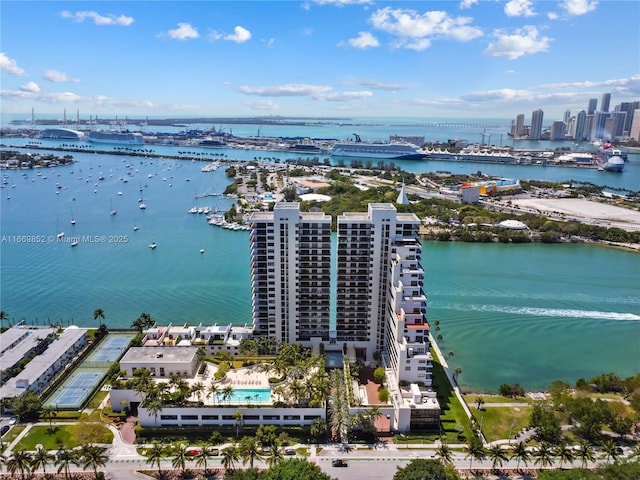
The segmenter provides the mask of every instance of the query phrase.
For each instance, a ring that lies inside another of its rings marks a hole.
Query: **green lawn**
[[[514,435],[529,425],[531,407],[523,406],[516,409],[512,407],[491,407],[478,410],[474,407],[470,409],[480,425],[482,425],[482,430],[488,443],[500,439],[508,439],[510,433]]]
[[[476,394],[471,394],[467,395],[462,396],[469,407],[470,408],[475,408],[477,405],[477,400],[480,396],[486,404],[495,403],[519,403],[528,404],[529,400],[525,397],[519,397],[515,399],[498,395],[486,394],[488,395]]]
[[[36,446],[40,444],[47,450],[53,450],[58,449],[62,446],[68,449],[79,446],[73,438],[73,425],[61,425],[55,426],[52,432],[48,426],[38,425],[31,428],[26,436],[20,440],[15,449],[19,449],[31,451],[36,450]],[[104,432],[101,438],[96,439],[96,443],[111,443],[113,439],[113,433],[104,426]]]

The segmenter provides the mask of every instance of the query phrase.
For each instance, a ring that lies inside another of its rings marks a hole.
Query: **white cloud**
[[[640,93],[640,74],[635,74],[628,78],[613,79],[598,81],[568,82],[547,84],[541,85],[541,88],[546,89],[551,89],[555,90],[562,89],[572,89],[597,90],[605,87],[610,89],[614,88],[621,92],[624,91]]]
[[[356,85],[377,90],[397,91],[405,88],[399,84],[392,84],[386,83],[370,80],[354,79],[350,79],[342,83],[350,85]]]
[[[473,19],[469,17],[450,17],[445,11],[428,11],[420,14],[414,10],[406,9],[393,9],[389,6],[374,12],[369,20],[374,27],[397,37],[391,44],[397,48],[406,48],[418,50],[423,50],[429,47],[432,38],[447,38],[462,41],[469,41],[483,35],[481,28],[470,26]]]
[[[26,74],[25,70],[19,67],[14,59],[9,58],[4,52],[0,52],[0,71],[9,73],[13,75],[20,76],[25,76]]]
[[[462,0],[459,5],[459,8],[462,9],[468,9],[472,6],[478,3],[479,0]]]
[[[31,81],[27,83],[21,86],[20,85],[20,90],[25,92],[29,92],[36,93],[40,91],[40,88],[35,82]]]
[[[564,9],[568,15],[575,16],[579,16],[590,12],[595,10],[598,2],[594,0],[565,0],[559,5]]]
[[[496,57],[505,57],[512,60],[523,56],[548,51],[552,39],[543,36],[539,37],[537,28],[533,26],[526,26],[521,29],[517,29],[513,34],[508,34],[501,30],[495,30],[494,35],[498,40],[490,43],[485,52],[491,56]]]
[[[368,32],[359,32],[358,37],[350,39],[346,42],[349,46],[360,49],[364,49],[378,47],[380,44],[375,36]]]
[[[234,33],[224,36],[224,39],[238,43],[243,43],[247,41],[252,37],[250,31],[241,26],[236,26],[234,29]]]
[[[47,69],[43,74],[43,78],[51,82],[59,83],[62,82],[77,82],[79,80],[70,78],[67,73],[55,70],[56,69]]]
[[[170,38],[182,41],[186,40],[191,39],[199,38],[199,34],[196,28],[189,24],[190,23],[178,23],[178,28],[168,31],[167,34]]]
[[[315,97],[323,95],[331,91],[333,87],[326,86],[303,84],[287,84],[283,85],[268,87],[257,87],[241,86],[237,88],[240,92],[253,95],[278,97],[293,96],[308,96]]]
[[[94,11],[79,11],[74,13],[67,11],[63,11],[61,14],[62,18],[70,19],[81,24],[86,19],[92,19],[95,25],[106,25],[129,26],[134,23],[134,19],[132,17],[128,17],[124,15],[119,15],[117,16],[112,14],[102,15]]]
[[[255,110],[259,110],[264,111],[266,110],[271,111],[279,110],[280,108],[278,104],[269,99],[265,100],[258,100],[250,102],[245,102],[245,106],[246,105]]]
[[[528,17],[536,15],[530,0],[510,0],[505,4],[504,11],[507,16],[512,17],[517,17],[521,16]]]
[[[549,12],[548,11],[547,16],[550,20],[556,20],[560,17],[559,16],[557,13],[553,12]]]
[[[257,87],[243,86],[238,87],[238,91],[250,95],[255,95],[267,97],[308,97],[320,101],[344,101],[357,100],[369,97],[373,95],[370,91],[354,91],[338,92],[334,91],[333,87],[320,85],[300,84],[286,84],[282,85],[268,87],[260,86]]]
[[[314,0],[314,3],[320,5],[332,5],[340,7],[347,5],[363,5],[372,4],[374,0]]]
[[[59,92],[47,93],[24,89],[22,90],[4,90],[0,91],[0,97],[6,99],[20,99],[56,105],[60,104],[65,105],[71,104],[94,111],[100,108],[104,109],[111,107],[120,111],[127,109],[133,110],[154,108],[154,103],[147,101],[132,101],[127,99],[113,98],[100,95],[83,97],[72,92]]]
[[[262,40],[263,43],[269,48],[270,48],[275,44],[276,40],[274,38],[270,38],[266,40]]]

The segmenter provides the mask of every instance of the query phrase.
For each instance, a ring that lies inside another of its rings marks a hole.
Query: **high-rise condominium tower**
[[[251,259],[254,333],[258,335],[274,337],[277,341],[290,343],[299,342],[309,346],[315,342],[329,341],[330,303],[331,218],[323,213],[300,212],[298,203],[276,203],[273,212],[254,212],[251,217]]]

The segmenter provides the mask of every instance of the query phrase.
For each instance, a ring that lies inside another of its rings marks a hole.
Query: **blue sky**
[[[407,117],[440,118],[510,118],[542,107],[546,120],[561,119],[564,111],[586,109],[588,99],[610,91],[612,105],[640,99],[640,1],[566,0],[536,2],[531,0],[393,1],[345,0],[273,1],[103,1],[42,2],[2,0],[0,23],[1,112],[6,113],[36,112],[37,116],[49,114],[87,117],[91,115],[244,116]]]

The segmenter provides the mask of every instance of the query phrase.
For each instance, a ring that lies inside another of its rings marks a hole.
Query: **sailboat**
[[[56,228],[57,238],[58,240],[62,240],[64,237],[64,232],[59,230],[58,220],[56,223]]]
[[[111,216],[115,216],[117,213],[117,211],[113,209],[112,202],[112,201],[111,199],[110,206],[110,214]]]
[[[141,194],[139,201],[140,202],[139,207],[139,208],[143,210],[146,209],[146,206],[143,200],[142,193]],[[141,191],[142,192],[142,188]]]
[[[138,231],[139,229],[139,227],[137,225],[135,220],[134,219],[134,224],[133,229],[134,231]]]
[[[73,225],[77,224],[76,223],[76,221],[74,217],[72,207],[71,210],[71,222],[69,222]]]

